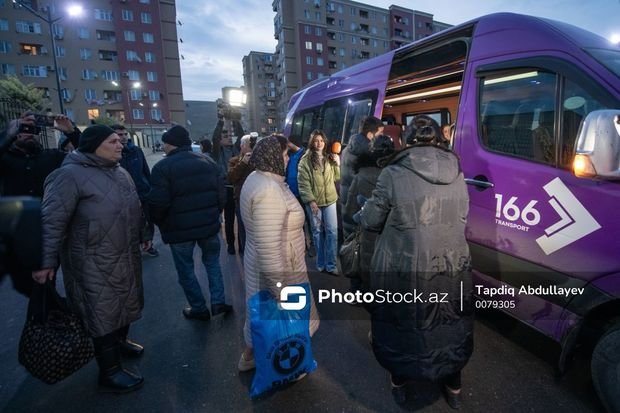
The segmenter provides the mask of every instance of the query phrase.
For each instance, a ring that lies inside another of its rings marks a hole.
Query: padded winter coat
[[[282,282],[283,286],[309,282],[305,260],[305,240],[303,229],[305,217],[303,209],[284,181],[284,177],[268,172],[256,171],[250,174],[242,188],[240,202],[241,214],[246,230],[246,244],[244,258],[244,272],[246,292],[246,301],[260,290],[268,289],[274,296],[279,297],[279,290],[276,286],[277,282]],[[319,317],[313,297],[312,299],[310,331],[311,336],[319,328]],[[252,348],[249,308],[246,312],[246,322],[244,328],[244,336],[247,346]]]
[[[142,265],[140,249],[140,233],[142,226],[141,205],[133,182],[128,172],[115,163],[92,154],[86,154],[78,151],[67,155],[61,168],[53,172],[46,180],[42,208],[43,242],[43,268],[56,268],[60,257],[66,293],[71,305],[86,323],[89,333],[94,337],[100,337],[127,325],[140,318],[143,306]]]
[[[314,169],[310,161],[311,150],[307,150],[300,160],[298,167],[298,186],[300,195],[302,202],[306,204],[314,200],[319,207],[329,206],[338,200],[338,195],[335,184],[340,178],[340,167],[334,162],[325,157],[324,160],[324,167],[322,169]]]
[[[468,194],[457,158],[453,153],[431,146],[408,148],[401,152],[382,170],[371,198],[366,202],[361,214],[361,223],[365,229],[379,232],[371,265],[370,290],[382,289],[394,293],[412,293],[411,303],[387,304],[375,304],[371,310],[373,349],[378,362],[394,375],[418,379],[436,380],[461,370],[467,362],[473,350],[473,328],[472,287],[469,249],[465,237],[465,228],[468,211]],[[463,311],[461,311],[461,281],[463,285]]]
[[[220,214],[224,206],[226,197],[222,174],[217,164],[211,159],[198,153],[192,152],[190,147],[180,147],[172,151],[153,167],[151,178],[151,190],[147,197],[151,219],[159,226],[164,243],[179,243],[213,237],[218,234],[221,227],[220,220]]]
[[[350,137],[349,143],[342,152],[341,161],[340,202],[343,204],[347,202],[349,188],[354,176],[354,168],[358,161],[358,157],[364,154],[368,154],[370,151],[370,145],[371,141],[365,136],[359,133]]]

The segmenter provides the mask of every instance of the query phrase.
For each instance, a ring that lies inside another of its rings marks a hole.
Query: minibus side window
[[[349,101],[347,107],[343,140],[344,145],[348,143],[350,137],[355,134],[359,133],[359,128],[362,118],[371,114],[373,103],[372,99],[369,98],[357,101]]]
[[[480,84],[480,102],[479,113],[480,135],[482,144],[490,150],[542,163],[555,164],[555,131],[554,127],[557,74],[534,69],[522,69],[518,71],[505,72],[483,77]]]
[[[341,100],[324,107],[322,129],[326,134],[327,138],[331,141],[343,141],[343,135],[342,137],[346,108],[346,104]]]
[[[606,109],[608,107],[587,93],[580,85],[568,79],[565,82],[562,99],[562,125],[561,134],[562,138],[561,151],[561,163],[562,167],[571,169],[575,152],[575,143],[580,125],[587,115],[594,110]]]
[[[314,109],[316,110],[311,110],[300,113],[296,113],[293,118],[293,122],[290,137],[291,141],[297,145],[301,145],[305,146],[307,144],[311,131],[315,128],[313,120],[317,117],[315,112],[319,109]]]

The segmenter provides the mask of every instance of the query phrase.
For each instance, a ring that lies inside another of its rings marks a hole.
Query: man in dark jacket
[[[124,169],[128,171],[134,183],[146,217],[148,222],[148,226],[147,233],[151,239],[154,227],[148,215],[148,209],[146,203],[146,197],[150,190],[150,169],[144,155],[142,149],[135,145],[129,138],[129,134],[124,125],[117,124],[110,126],[118,135],[123,146],[122,157],[120,164]],[[152,246],[145,252],[149,255],[155,257],[159,255],[158,251]]]
[[[7,130],[0,132],[0,196],[29,196],[42,198],[44,190],[44,181],[50,173],[60,167],[67,153],[58,149],[44,149],[38,139],[39,127],[35,125],[35,117],[33,112],[27,112],[20,118],[11,121]],[[29,296],[32,290],[33,283],[31,273],[37,263],[33,263],[33,268],[25,268],[9,257],[6,267],[12,279],[14,287],[20,293]],[[66,116],[57,115],[54,122],[54,127],[65,134],[70,139],[72,144],[77,147],[79,142],[80,132]]]
[[[220,227],[220,214],[225,203],[225,197],[223,177],[216,163],[202,155],[191,151],[191,142],[188,131],[177,124],[161,136],[166,157],[157,163],[152,170],[151,183],[151,190],[147,197],[152,220],[159,226],[164,242],[170,245],[180,284],[184,291],[190,306],[183,310],[184,317],[192,319],[208,320],[211,316],[194,271],[193,251],[196,244],[202,249],[202,260],[208,274],[211,299],[211,311],[214,315],[231,312],[232,307],[225,304],[224,288],[219,260],[220,246],[218,235]]]
[[[342,154],[341,170],[340,191],[339,198],[343,209],[348,199],[348,191],[354,176],[354,167],[357,162],[358,157],[363,154],[368,154],[370,150],[370,143],[376,135],[382,134],[384,127],[381,120],[370,115],[362,120],[360,126],[360,133],[352,136]],[[355,228],[355,223],[351,221],[349,216],[343,216],[343,234],[345,239],[350,233],[351,228]]]

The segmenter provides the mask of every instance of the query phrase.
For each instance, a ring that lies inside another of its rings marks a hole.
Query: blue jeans
[[[324,270],[331,271],[337,271],[336,257],[337,253],[337,233],[338,229],[337,214],[337,205],[334,203],[328,206],[320,207],[318,215],[314,215],[309,205],[307,207],[308,214],[311,218],[311,223],[313,239],[317,254],[317,269],[320,271]]]
[[[194,266],[193,253],[195,244],[198,244],[202,252],[202,261],[204,265],[208,276],[211,299],[211,305],[225,303],[224,286],[219,260],[220,250],[220,242],[217,234],[211,237],[187,242],[177,243],[171,243],[170,246],[174,262],[178,275],[179,282],[193,311],[201,312],[208,310],[204,296],[194,271]]]

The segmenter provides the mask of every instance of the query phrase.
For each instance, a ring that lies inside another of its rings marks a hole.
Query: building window
[[[88,48],[80,48],[80,59],[83,60],[88,60],[92,58],[92,50]]]
[[[100,112],[98,108],[97,110],[96,108],[94,109],[88,109],[87,111],[88,119],[95,119],[100,116]]]
[[[0,31],[8,31],[9,29],[9,24],[7,19],[0,19]]]
[[[154,37],[152,33],[148,33],[147,32],[143,33],[143,42],[146,43],[154,43]]]
[[[321,12],[315,12],[315,17],[316,21],[321,22]]]
[[[145,61],[150,63],[154,63],[156,61],[155,54],[152,52],[145,52]]]
[[[134,119],[144,119],[144,111],[141,109],[132,109],[133,120]]]
[[[58,70],[58,72],[60,80],[67,80],[68,76],[68,71],[66,67],[60,67]]]
[[[339,27],[344,28],[345,22],[343,19],[339,19],[338,22]]]
[[[83,69],[82,72],[82,79],[86,80],[90,80],[97,79],[98,76],[97,75],[96,71],[91,69]]]
[[[146,74],[147,80],[147,81],[152,82],[157,82],[157,72],[149,71],[148,70]]]
[[[94,12],[94,18],[97,20],[112,21],[112,11],[110,10],[95,9]]]
[[[78,28],[77,32],[79,40],[80,39],[89,39],[90,37],[90,33],[88,29],[83,27],[79,28]]]
[[[16,75],[16,70],[15,65],[11,64],[2,63],[1,65],[0,63],[0,73],[2,73],[4,75]]]
[[[124,39],[127,41],[134,42],[136,37],[135,36],[135,32],[127,30],[125,31],[124,32]]]
[[[152,18],[151,13],[146,12],[142,12],[141,15],[141,22],[147,24],[151,24],[152,22]]]
[[[343,57],[346,55],[346,49],[344,48],[340,48],[339,51],[340,56]]]
[[[323,66],[324,64],[324,59],[321,57],[317,57],[317,65],[319,66]]]
[[[40,23],[35,22],[23,21],[20,20],[16,21],[16,31],[20,33],[30,33],[41,34],[41,27]]]
[[[352,44],[356,44],[357,43],[357,39],[356,36],[351,36],[351,42]]]
[[[316,50],[319,54],[320,53],[323,51],[323,47],[322,43],[316,43]]]
[[[1,40],[0,41],[0,53],[10,53],[12,49],[11,43],[7,41]]]
[[[338,33],[338,39],[340,42],[344,42],[345,41],[345,37],[344,33]]]
[[[96,90],[94,89],[85,89],[84,92],[85,99],[88,101],[95,100],[97,99]]]
[[[307,41],[306,40],[305,45],[306,50],[312,50],[313,46],[312,42],[311,41]]]
[[[59,57],[65,57],[66,53],[65,54],[66,50],[65,47],[61,46],[56,46],[56,56]]]
[[[311,65],[313,64],[313,60],[312,56],[306,56],[306,64]]]
[[[308,71],[307,74],[307,80],[312,80],[313,76],[312,72]]]
[[[99,50],[98,54],[99,56],[99,60],[113,61],[117,61],[117,57],[118,55],[116,51],[104,50]]]
[[[54,24],[53,25],[53,32],[56,39],[63,39],[64,37],[64,27],[56,23]]]
[[[124,21],[133,21],[134,19],[133,15],[133,11],[129,10],[123,9],[121,13],[122,19]]]
[[[148,94],[149,96],[149,100],[153,101],[157,101],[160,100],[161,96],[159,91],[155,90],[149,90]]]
[[[311,27],[307,25],[304,25],[304,33],[309,35],[310,33],[311,35]]]
[[[139,89],[130,89],[129,93],[130,95],[130,99],[134,101],[136,101],[141,100],[142,96],[141,90]]]
[[[322,28],[318,27],[316,27],[315,30],[315,35],[318,36],[322,36]]]
[[[161,118],[161,110],[156,108],[152,108],[150,111],[151,119],[154,120],[160,120]]]
[[[138,57],[137,52],[131,50],[127,50],[126,53],[126,59],[129,61],[138,61]]]
[[[119,73],[118,71],[108,70],[103,70],[102,69],[101,74],[102,79],[110,81],[119,81],[120,79]]]
[[[127,73],[129,80],[135,81],[139,81],[140,79],[139,71],[135,70],[129,70]]]
[[[310,19],[310,12],[308,10],[304,10],[304,18],[308,20]]]
[[[69,89],[63,89],[62,88],[61,93],[63,100],[68,101],[72,99],[72,95]]]
[[[151,3],[150,0],[139,0],[139,3],[144,4],[149,4]]]

